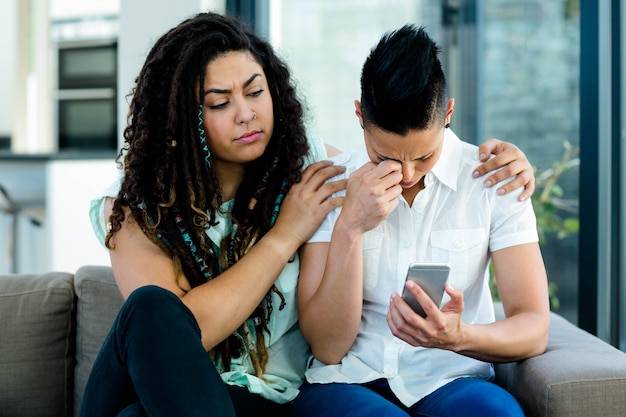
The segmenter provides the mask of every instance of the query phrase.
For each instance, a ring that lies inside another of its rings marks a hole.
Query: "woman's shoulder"
[[[328,155],[326,145],[321,138],[315,137],[308,137],[309,151],[307,157],[306,165],[308,165],[321,160],[327,159]]]
[[[122,178],[120,177],[102,191],[90,201],[89,214],[90,221],[94,232],[98,240],[104,245],[104,242],[106,234],[106,228],[107,228],[105,220],[108,216],[105,217],[105,209],[107,198],[114,198],[118,195],[121,185]]]

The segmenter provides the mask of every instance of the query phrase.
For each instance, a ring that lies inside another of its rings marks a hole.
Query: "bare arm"
[[[543,353],[547,344],[549,321],[549,310],[546,274],[538,244],[534,243],[506,248],[493,253],[493,261],[499,289],[507,319],[488,324],[473,325],[461,322],[460,318],[463,310],[463,294],[450,286],[445,287],[451,299],[440,311],[422,290],[416,285],[410,289],[424,307],[428,317],[424,319],[413,312],[410,308],[397,294],[392,297],[388,319],[393,334],[413,345],[446,349],[484,361],[497,362],[517,361]]]
[[[127,219],[112,240],[113,248],[110,253],[114,274],[123,296],[127,297],[136,288],[149,284],[161,286],[178,295],[193,313],[201,329],[203,345],[210,349],[238,328],[259,304],[290,258],[315,230],[329,211],[341,204],[342,198],[328,198],[333,193],[345,187],[345,182],[325,182],[330,178],[342,172],[344,168],[332,166],[330,162],[319,162],[307,168],[300,183],[293,186],[283,202],[279,216],[273,228],[251,248],[249,252],[225,272],[207,283],[192,289],[173,261],[146,237],[134,221]]]
[[[345,234],[342,242],[337,241],[332,250],[329,252],[330,243],[311,243],[304,245],[301,254],[301,271],[298,289],[298,297],[300,326],[306,340],[310,343],[313,353],[318,360],[328,364],[338,363],[354,342],[358,329],[361,315],[363,286],[362,279],[362,235],[349,237]],[[326,265],[330,266],[325,275]]]
[[[311,243],[303,246],[298,294],[301,331],[309,343],[316,358],[325,363],[338,363],[353,344],[360,324],[363,292],[362,251],[363,234],[377,225],[397,206],[401,188],[398,184],[401,179],[400,164],[390,161],[377,165],[370,163],[351,174],[342,210],[334,227],[330,243]]]
[[[342,152],[341,150],[331,145],[327,144],[325,144],[325,147],[327,154],[328,157],[332,157],[338,155]]]
[[[485,181],[485,185],[490,187],[510,177],[517,176],[514,180],[502,186],[498,189],[498,193],[503,195],[522,187],[525,189],[518,199],[522,201],[530,197],[535,192],[535,180],[533,168],[523,152],[518,147],[511,143],[505,142],[493,138],[488,140],[479,146],[479,158],[484,163],[475,169],[474,176],[478,178],[489,172],[497,169],[503,167],[500,171],[492,173]],[[489,159],[491,154],[496,155],[494,158]]]

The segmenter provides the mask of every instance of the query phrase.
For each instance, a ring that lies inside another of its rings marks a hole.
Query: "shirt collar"
[[[461,154],[461,144],[460,140],[454,132],[447,127],[444,132],[444,136],[441,155],[431,172],[440,182],[451,189],[456,191],[458,175],[460,167],[459,163]]]

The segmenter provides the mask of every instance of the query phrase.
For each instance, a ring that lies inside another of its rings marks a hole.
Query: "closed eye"
[[[264,89],[260,89],[255,91],[254,91],[248,94],[248,96],[255,97],[257,97],[261,95],[264,91]]]
[[[209,106],[210,109],[214,110],[218,110],[223,109],[227,106],[229,102],[227,100],[226,102]]]
[[[210,108],[208,109],[216,110],[220,110],[226,108],[229,103],[229,101],[225,101],[225,102],[208,106]],[[258,97],[266,90],[262,89],[259,89],[247,94],[247,96],[252,97]]]

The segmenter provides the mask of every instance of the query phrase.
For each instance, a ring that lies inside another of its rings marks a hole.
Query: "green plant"
[[[562,175],[579,166],[580,162],[578,156],[579,148],[571,146],[570,142],[564,141],[565,149],[561,159],[553,164],[553,167],[536,173],[536,191],[533,197],[533,205],[537,219],[537,227],[540,244],[546,244],[547,235],[555,234],[557,238],[562,239],[579,231],[578,207],[578,199],[563,199],[563,190],[559,183]]]
[[[578,207],[578,199],[564,199],[564,192],[559,182],[564,174],[579,166],[580,162],[578,157],[579,147],[572,147],[569,142],[565,140],[563,154],[560,160],[556,161],[552,167],[542,170],[535,169],[536,182],[535,187],[535,192],[532,197],[533,205],[537,221],[537,228],[540,246],[546,245],[548,241],[548,236],[554,236],[561,240],[572,234],[577,234],[579,230]],[[549,282],[548,287],[551,309],[558,309],[560,305],[557,293],[559,289],[555,283]],[[490,287],[494,300],[499,300],[499,296],[492,265],[490,265]]]

